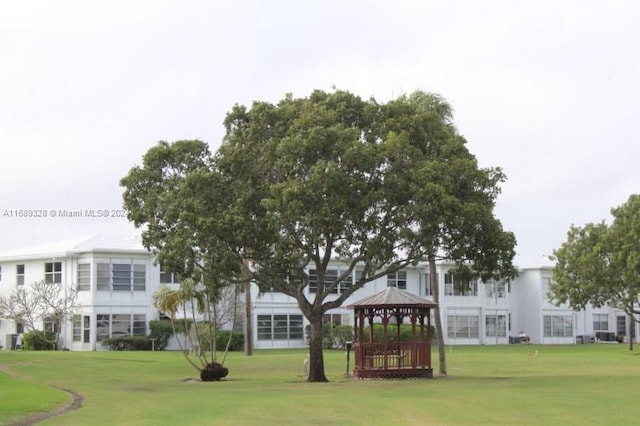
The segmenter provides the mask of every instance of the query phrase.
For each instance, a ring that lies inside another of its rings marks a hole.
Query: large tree
[[[567,303],[576,310],[582,310],[589,304],[597,308],[607,305],[623,310],[629,317],[629,337],[634,336],[634,314],[640,314],[638,307],[640,291],[640,195],[632,194],[627,202],[616,208],[610,209],[614,221],[609,225],[604,221],[586,224],[582,227],[572,225],[567,235],[567,239],[553,254],[556,264],[553,270],[553,281],[550,286],[550,296],[558,303]],[[629,347],[633,350],[633,339],[629,338]]]
[[[450,106],[439,96],[418,92],[381,105],[373,99],[364,100],[346,91],[316,92],[299,99],[289,95],[276,104],[256,102],[249,108],[237,104],[225,117],[226,136],[216,155],[212,157],[203,143],[195,141],[162,142],[145,154],[143,166],[134,168],[122,182],[125,187],[125,206],[136,226],[144,227],[143,240],[146,246],[154,249],[162,261],[186,276],[199,275],[212,281],[251,279],[263,290],[277,291],[295,298],[302,313],[311,324],[309,382],[326,381],[322,348],[323,314],[337,307],[366,283],[428,259],[434,276],[435,260],[448,259],[456,263],[459,276],[512,277],[513,235],[504,231],[493,213],[494,201],[504,177],[500,169],[480,168],[453,125]],[[336,278],[327,274],[329,262],[335,258],[346,266]],[[441,351],[441,373],[446,373],[442,330],[439,314],[437,320]]]
[[[306,98],[286,97],[277,104],[255,102],[250,108],[236,105],[225,120],[227,134],[216,158],[216,166],[231,184],[237,197],[233,214],[240,219],[243,251],[254,267],[251,275],[261,288],[279,291],[296,299],[302,312],[311,324],[309,381],[325,381],[322,347],[323,313],[337,307],[366,283],[420,261],[446,258],[454,261],[465,276],[513,277],[514,236],[504,231],[493,215],[494,200],[504,176],[499,169],[481,169],[450,121],[450,107],[440,97],[420,92],[381,105],[372,99],[366,101],[348,92],[338,91],[331,93],[316,91]],[[327,268],[332,258],[343,261],[347,268],[337,277],[327,280]],[[441,344],[441,372],[446,373],[443,344]],[[438,335],[443,343],[441,321],[437,315]],[[313,270],[315,282],[310,288],[309,270]],[[343,285],[352,276],[358,277],[353,285]]]

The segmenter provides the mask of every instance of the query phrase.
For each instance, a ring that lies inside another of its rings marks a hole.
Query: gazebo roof
[[[396,307],[425,307],[432,308],[438,306],[434,302],[411,293],[401,290],[395,287],[389,286],[384,290],[373,295],[364,298],[346,307],[350,309],[365,307],[375,307],[379,306]]]

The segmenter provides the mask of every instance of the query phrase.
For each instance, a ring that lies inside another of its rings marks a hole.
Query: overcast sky
[[[135,230],[124,218],[16,218],[16,209],[75,210],[121,209],[120,180],[158,140],[201,139],[215,150],[223,136],[222,120],[235,103],[248,105],[254,100],[276,102],[286,94],[305,97],[314,89],[330,90],[333,86],[382,101],[419,89],[441,94],[453,105],[455,123],[482,166],[502,166],[507,176],[495,213],[517,237],[519,255],[547,256],[564,241],[568,227],[610,218],[610,208],[624,203],[640,186],[640,127],[640,2],[632,1],[327,1],[65,1],[0,1],[0,250],[99,233],[133,234]]]

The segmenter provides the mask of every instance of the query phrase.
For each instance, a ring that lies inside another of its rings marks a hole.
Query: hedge
[[[353,327],[350,325],[340,325],[329,322],[323,324],[323,348],[328,349],[340,348],[342,349],[346,347],[346,342],[353,341]],[[305,331],[307,344],[310,344],[311,326],[307,324]]]
[[[132,350],[139,351],[148,351],[152,350],[152,342],[150,336],[124,336],[120,337],[117,337],[105,339],[101,342],[103,346],[109,346],[109,350],[121,351],[125,350],[126,351]]]
[[[22,350],[53,350],[57,349],[52,342],[56,340],[56,335],[54,332],[50,331],[33,330],[23,334],[22,341]]]

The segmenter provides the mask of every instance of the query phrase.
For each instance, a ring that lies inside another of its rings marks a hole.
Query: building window
[[[625,316],[617,316],[616,319],[616,324],[617,330],[616,334],[619,336],[626,336],[627,333],[626,318]]]
[[[327,269],[325,272],[324,281],[324,285],[320,287],[318,284],[318,280],[317,271],[314,269],[310,269],[308,273],[309,275],[309,292],[314,293],[321,291],[330,286],[336,281],[342,272],[337,269]],[[350,272],[335,288],[331,290],[330,294],[341,294],[348,290],[353,284],[353,277]]]
[[[288,330],[289,326],[288,319],[288,315],[273,315],[273,340],[288,340]]]
[[[47,317],[43,319],[43,329],[50,332],[57,333],[59,329],[58,323],[55,317]]]
[[[301,340],[304,338],[303,325],[303,319],[302,315],[289,315],[289,339]]]
[[[88,291],[91,289],[90,276],[90,268],[91,266],[88,262],[83,264],[78,264],[77,277],[77,291]]]
[[[113,263],[112,266],[112,287],[113,291],[131,291],[132,285],[131,287],[132,271],[132,266],[130,263],[124,264],[117,264]]]
[[[608,319],[608,314],[593,314],[593,330],[596,331],[607,331],[609,330]]]
[[[353,276],[351,272],[339,283],[338,287],[338,291],[341,295],[342,294],[350,289],[353,285]],[[361,277],[361,273],[359,276],[357,272],[356,273],[356,277],[362,278]]]
[[[423,276],[425,277],[424,283],[425,281],[425,284],[424,295],[428,296],[432,296],[431,277],[429,273],[427,273]]]
[[[338,314],[340,313],[330,314],[328,313],[323,315],[323,322],[324,324],[331,323],[334,325],[339,325],[346,324],[348,325],[350,320],[349,315],[350,314]]]
[[[127,336],[131,335],[131,314],[111,314],[111,336],[114,337]]]
[[[406,271],[396,271],[387,275],[387,287],[394,287],[405,290],[407,289],[407,275]]]
[[[146,314],[111,314],[96,314],[97,326],[97,334],[96,338],[98,342],[111,337],[132,336],[133,335],[142,336],[146,335]]]
[[[90,341],[90,316],[86,315],[87,316],[83,316],[83,342],[85,343],[89,343]]]
[[[477,296],[478,287],[477,284],[477,280],[473,280],[465,282],[458,282],[454,279],[454,275],[450,273],[446,273],[444,278],[445,286],[445,296]]]
[[[139,264],[133,264],[133,291],[145,291],[146,285],[146,266]]]
[[[137,336],[146,336],[146,314],[133,314],[133,318],[132,335]]]
[[[543,277],[542,280],[541,290],[543,295],[548,297],[549,293],[549,289],[551,284],[551,278],[549,277]]]
[[[106,291],[110,290],[110,263],[98,263],[97,266],[96,272],[97,290]]]
[[[445,296],[449,296],[454,294],[454,286],[453,275],[448,273],[446,273],[444,277],[445,289],[445,293],[444,291]]]
[[[486,337],[506,337],[507,326],[506,315],[486,315],[485,319],[485,323]]]
[[[303,339],[303,322],[302,315],[297,315],[278,314],[274,315],[257,315],[257,332],[258,340],[299,340]]]
[[[51,262],[49,263],[45,263],[45,282],[48,283],[58,283],[56,284],[62,283],[62,262]]]
[[[75,342],[79,342],[81,341],[82,333],[82,328],[81,317],[80,315],[76,315],[73,319],[73,341]]]
[[[449,338],[479,338],[479,317],[476,315],[447,315],[447,334]]]
[[[487,298],[493,299],[498,298],[502,298],[506,297],[506,284],[503,282],[498,282],[494,280],[485,284],[485,291]]]
[[[96,314],[96,340],[99,342],[109,338],[110,336],[110,314]]]
[[[179,284],[179,281],[175,273],[165,270],[164,266],[160,265],[160,284]]]
[[[19,285],[24,285],[25,275],[25,265],[23,264],[20,264],[16,265],[16,284]]]
[[[573,317],[570,315],[547,315],[543,317],[543,333],[544,337],[573,337]]]
[[[90,316],[85,315],[85,316],[76,315],[73,319],[73,341],[76,342],[89,343],[90,335]]]
[[[272,340],[272,315],[257,315],[257,336],[258,340]]]
[[[146,266],[141,264],[121,263],[98,263],[96,273],[97,289],[106,291],[110,290],[117,291],[144,291],[146,287]]]
[[[324,314],[323,317],[323,324],[327,324],[340,325],[342,324],[342,315],[340,314]]]

